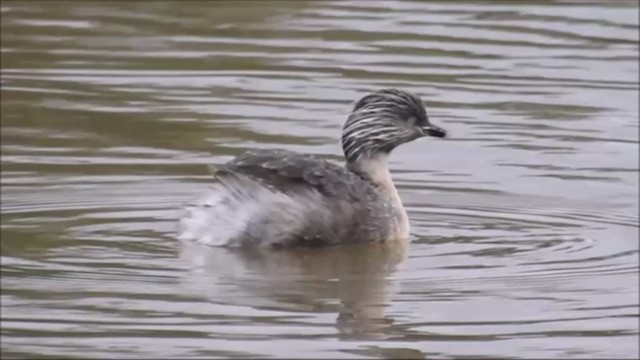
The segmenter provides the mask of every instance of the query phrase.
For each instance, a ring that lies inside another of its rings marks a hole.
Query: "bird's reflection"
[[[389,244],[343,246],[328,248],[314,248],[279,250],[254,249],[250,250],[231,250],[184,243],[181,249],[181,258],[189,263],[190,270],[184,278],[184,284],[190,292],[209,298],[212,302],[247,306],[255,308],[295,312],[336,313],[336,325],[340,335],[346,338],[367,338],[384,336],[393,320],[385,316],[384,311],[394,290],[394,281],[391,277],[397,266],[406,256],[407,242],[397,242]]]

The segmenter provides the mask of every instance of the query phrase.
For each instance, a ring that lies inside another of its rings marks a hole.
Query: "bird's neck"
[[[395,188],[388,167],[388,155],[381,154],[370,157],[361,157],[356,160],[347,162],[347,168],[351,171],[357,174],[386,192],[388,192]]]
[[[409,230],[409,225],[408,216],[404,207],[401,199],[392,179],[388,166],[388,155],[382,154],[371,157],[361,158],[355,161],[347,161],[347,169],[358,175],[371,183],[380,190],[387,199],[394,207],[398,215],[398,219],[395,236],[401,238],[407,237]]]
[[[347,168],[371,183],[381,190],[399,209],[403,209],[403,205],[393,181],[388,166],[388,154],[380,154],[370,157],[360,158],[354,161],[347,162]]]

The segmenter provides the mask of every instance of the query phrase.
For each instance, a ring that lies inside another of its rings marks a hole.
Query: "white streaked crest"
[[[421,101],[418,97],[407,92],[391,89],[387,89],[370,94],[364,97],[357,102],[343,127],[342,138],[341,142],[345,156],[348,162],[357,160],[364,156],[374,156],[388,153],[401,144],[412,140],[422,135],[421,124],[428,123],[426,116],[426,111]]]

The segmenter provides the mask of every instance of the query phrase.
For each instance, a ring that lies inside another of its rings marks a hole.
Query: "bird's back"
[[[339,165],[311,155],[284,150],[248,151],[215,170],[215,182],[209,194],[198,202],[189,207],[181,222],[181,238],[216,245],[240,246],[249,245],[284,246],[293,245],[326,245],[378,241],[388,239],[394,231],[397,210],[373,184]]]

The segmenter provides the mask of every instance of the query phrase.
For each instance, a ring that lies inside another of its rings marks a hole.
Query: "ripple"
[[[61,7],[42,2],[2,4],[2,226],[2,354],[8,356],[155,357],[223,358],[270,357],[447,358],[629,358],[638,353],[638,278],[638,36],[637,3],[624,1],[548,2],[531,4],[495,3],[335,2],[256,2],[252,10],[228,2],[209,7],[180,3],[78,3]],[[394,152],[390,167],[411,216],[412,241],[389,246],[270,252],[239,252],[179,244],[172,237],[180,207],[206,189],[210,177],[206,165],[220,163],[246,149],[281,147],[340,160],[339,132],[354,99],[377,87],[403,87],[424,97],[431,120],[450,131],[448,141],[411,143]]]

